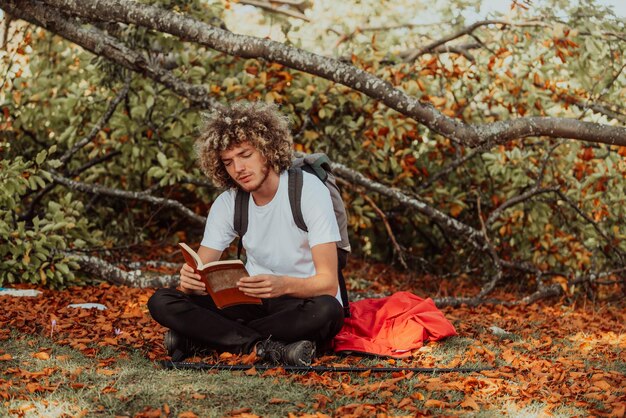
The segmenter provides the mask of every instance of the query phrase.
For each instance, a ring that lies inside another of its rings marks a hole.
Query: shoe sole
[[[303,351],[308,354],[308,361],[307,361],[303,359],[298,359],[297,363],[300,363],[294,365],[301,366],[310,366],[315,356],[316,352],[316,346],[313,342],[307,341],[306,342],[306,347],[303,348]]]

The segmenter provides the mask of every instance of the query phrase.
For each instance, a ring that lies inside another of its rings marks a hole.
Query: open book
[[[248,296],[239,290],[237,286],[237,281],[243,277],[249,276],[242,261],[240,260],[231,260],[217,261],[203,264],[200,258],[196,252],[184,243],[179,243],[184,257],[187,264],[194,268],[195,272],[199,274],[205,285],[207,291],[213,300],[217,307],[221,309],[230,306],[240,304],[262,304],[261,299]]]

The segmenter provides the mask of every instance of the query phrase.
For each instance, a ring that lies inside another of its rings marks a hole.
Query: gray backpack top
[[[324,153],[317,153],[294,159],[288,171],[288,186],[289,200],[293,217],[296,224],[301,230],[309,232],[303,218],[301,204],[301,199],[303,184],[303,170],[313,174],[325,184],[330,193],[335,215],[339,228],[341,239],[337,244],[339,283],[345,316],[349,318],[349,301],[342,269],[346,266],[347,256],[351,249],[348,237],[347,222],[347,217],[344,204],[334,176],[331,170],[329,158]],[[247,231],[248,223],[248,206],[250,194],[238,188],[235,201],[234,222],[234,228],[239,237],[238,252],[238,259],[241,254],[243,237]]]

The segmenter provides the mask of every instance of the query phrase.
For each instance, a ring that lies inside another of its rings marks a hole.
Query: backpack
[[[303,218],[301,206],[301,199],[303,184],[303,171],[313,174],[325,184],[330,193],[333,207],[339,228],[341,239],[337,244],[339,286],[345,317],[350,317],[348,296],[344,278],[342,271],[347,262],[347,257],[351,249],[348,237],[347,224],[347,218],[344,204],[334,176],[331,170],[329,158],[324,153],[316,153],[297,158],[292,162],[292,166],[288,170],[288,192],[292,215],[296,224],[302,231],[309,232]],[[234,223],[234,228],[239,238],[237,258],[240,258],[243,245],[242,240],[247,230],[248,224],[248,207],[250,194],[238,188],[235,200]]]

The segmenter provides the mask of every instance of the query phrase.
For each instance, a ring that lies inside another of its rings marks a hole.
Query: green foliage
[[[83,249],[88,243],[94,245],[99,244],[83,214],[83,204],[72,199],[72,193],[65,193],[59,196],[58,201],[48,201],[44,214],[38,214],[26,220],[20,220],[21,209],[20,204],[25,197],[44,189],[51,181],[50,173],[41,168],[45,163],[49,153],[45,150],[39,152],[33,161],[26,161],[21,156],[11,160],[0,160],[0,178],[2,186],[0,190],[0,207],[6,208],[0,217],[0,235],[7,238],[0,247],[0,286],[4,283],[24,282],[42,284],[55,288],[61,288],[70,283],[77,281],[73,271],[78,268],[77,264],[69,259],[65,253],[67,249]],[[10,149],[10,144],[0,141],[0,149]],[[51,166],[55,166],[55,161],[46,161]],[[49,152],[54,153],[54,146]]]
[[[292,117],[297,150],[327,152],[331,158],[389,186],[396,187],[477,230],[500,205],[535,188],[557,188],[559,192],[539,193],[503,211],[485,226],[497,251],[504,259],[533,262],[543,270],[556,270],[572,276],[581,272],[610,269],[620,265],[613,248],[626,252],[624,148],[531,138],[484,149],[443,175],[443,169],[474,150],[439,136],[401,114],[346,87],[261,60],[234,58],[127,24],[111,30],[117,37],[184,81],[204,86],[222,103],[243,99],[273,101]],[[33,196],[51,181],[44,169],[90,132],[129,77],[131,90],[96,137],[58,169],[76,180],[122,190],[143,191],[176,200],[204,215],[217,192],[187,180],[203,178],[193,159],[193,144],[202,111],[154,82],[123,70],[44,31],[30,26],[20,44],[30,60],[7,73],[7,91],[0,94],[1,126],[13,136],[4,145],[2,207],[2,234],[10,237],[8,246],[1,246],[0,265],[8,268],[1,281],[40,281],[61,284],[74,280],[76,265],[66,259],[68,252],[99,246],[141,245],[145,241],[176,241],[182,231],[192,240],[198,240],[202,229],[190,226],[176,213],[144,203],[68,190],[58,185],[33,202]],[[371,0],[358,7],[317,1],[312,12],[328,18],[307,24],[278,18],[288,44],[304,45],[347,60],[449,115],[474,125],[529,116],[554,116],[608,122],[607,117],[584,108],[587,102],[609,107],[622,102],[626,81],[620,68],[626,48],[613,34],[624,33],[624,22],[610,18],[590,1],[575,7],[560,1],[546,2],[526,10],[518,8],[510,19],[542,22],[536,25],[483,26],[473,33],[484,47],[469,50],[474,62],[459,54],[425,54],[413,63],[403,63],[398,54],[405,49],[419,47],[469,25],[462,11],[477,8],[477,2],[466,0],[437,4],[443,23],[437,27],[408,27],[372,32],[358,28],[406,23],[406,9]],[[393,261],[388,233],[376,209],[382,209],[400,245],[406,250],[412,268],[443,270],[480,265],[484,255],[477,260],[468,256],[468,246],[425,217],[387,198],[372,196],[375,207],[359,187],[343,186],[355,248],[380,260]],[[161,5],[215,25],[228,16],[221,2],[161,1]],[[473,42],[467,37],[452,43]],[[9,54],[1,58],[10,65]]]

